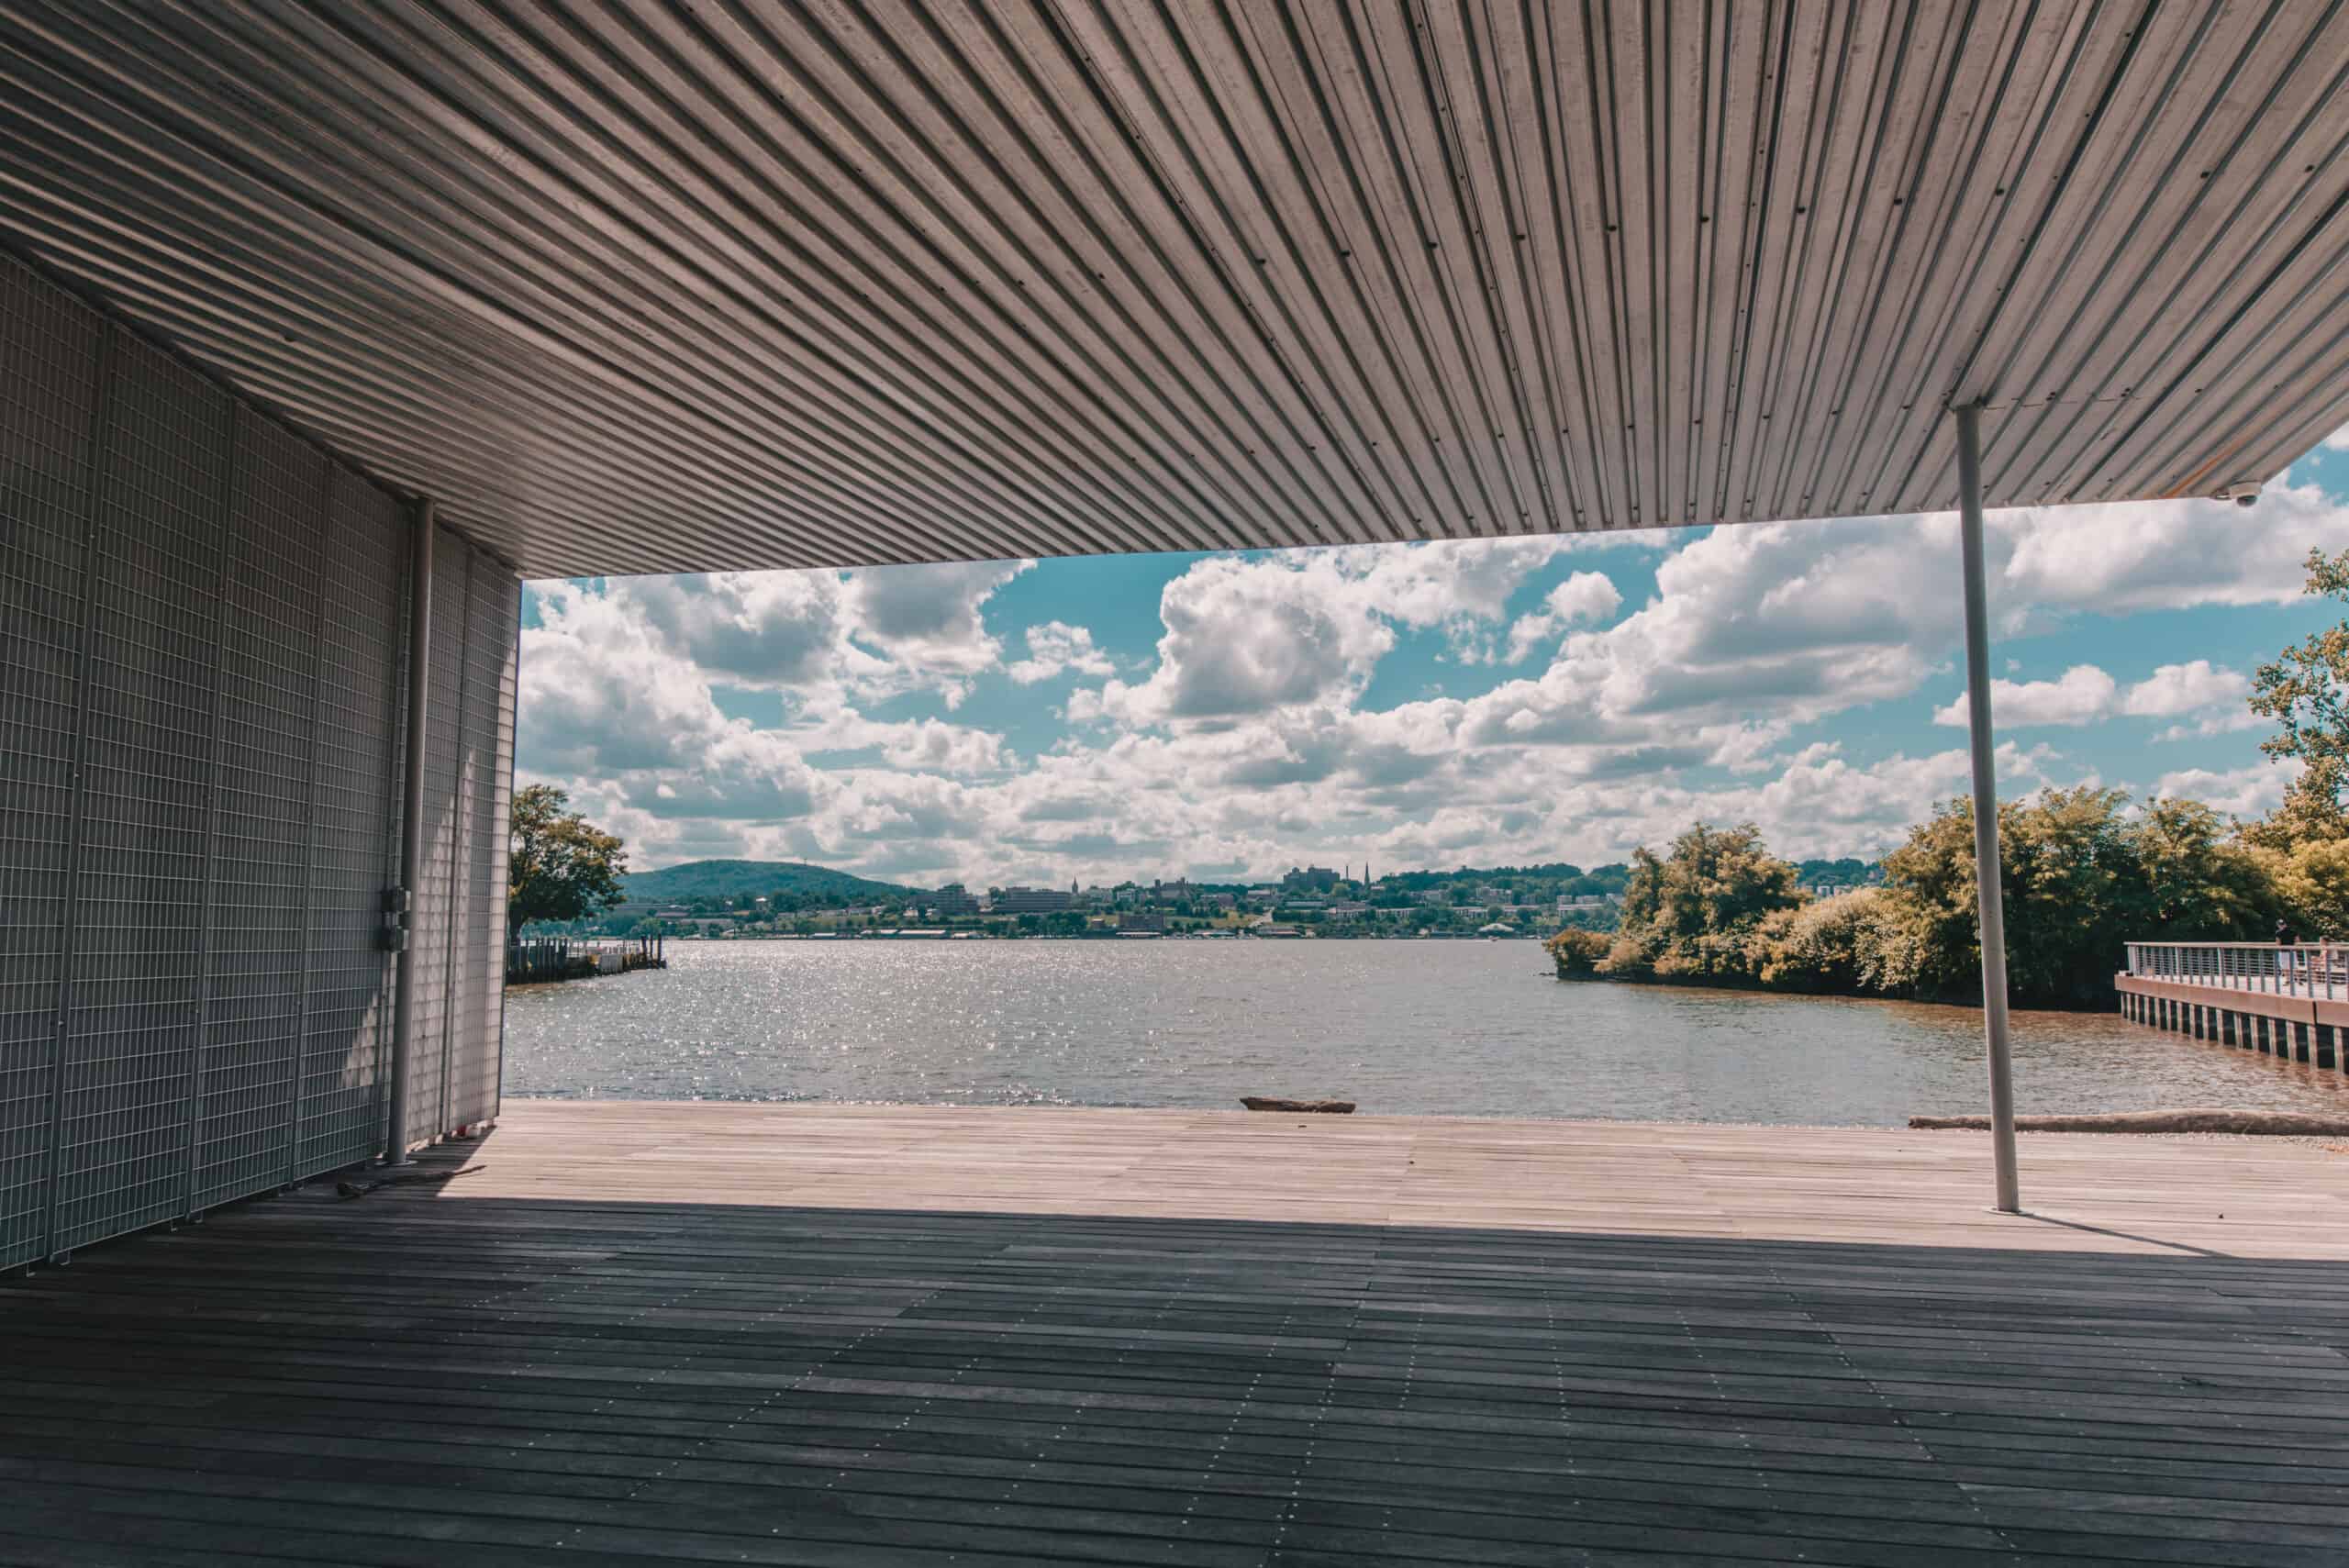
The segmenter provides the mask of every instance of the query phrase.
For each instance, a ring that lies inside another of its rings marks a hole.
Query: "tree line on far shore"
[[[1756,827],[1692,827],[1663,856],[1637,851],[1616,933],[1564,930],[1549,944],[1561,977],[1652,980],[1916,999],[1978,1000],[1980,985],[1971,801],[1953,800],[1883,861],[1886,884],[1816,900],[1801,892],[1795,866],[1768,853]],[[2349,937],[2349,834],[2277,844],[2263,823],[2234,829],[2204,803],[2158,798],[2135,808],[2125,791],[2084,786],[2000,805],[2000,847],[2010,996],[2024,1006],[2106,1006],[2128,940],[2267,940],[2281,917],[2306,938]]]
[[[1998,814],[2009,994],[2018,1005],[2049,1006],[2108,1006],[2128,940],[2266,941],[2283,919],[2301,940],[2349,939],[2349,816],[2342,802],[2349,773],[2349,621],[2290,647],[2255,673],[2250,707],[2279,726],[2262,751],[2301,768],[2279,806],[2257,821],[2230,823],[2200,801],[2161,797],[2136,804],[2125,791],[2084,786],[2001,804]],[[1885,885],[1815,900],[1801,892],[1797,867],[1770,854],[1753,825],[1690,828],[1661,857],[1643,848],[1635,854],[1616,932],[1563,931],[1549,945],[1561,978],[1648,980],[1930,1000],[1978,1001],[1980,974],[1971,801],[1953,799],[1883,861]],[[2332,559],[2310,552],[2307,592],[2349,601],[2349,550]]]

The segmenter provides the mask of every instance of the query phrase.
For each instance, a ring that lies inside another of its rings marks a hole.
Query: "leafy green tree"
[[[1612,947],[1612,939],[1606,934],[1570,927],[1560,931],[1545,944],[1553,960],[1558,975],[1561,979],[1586,979],[1595,977]]]
[[[571,921],[601,913],[625,900],[620,880],[627,868],[624,840],[588,823],[581,813],[570,811],[567,793],[554,785],[536,784],[519,790],[514,797],[510,829],[508,931],[517,933],[532,921]]]
[[[2334,940],[2349,939],[2349,837],[2305,840],[2288,851],[2254,850],[2273,885],[2278,902],[2301,938]]]
[[[1881,965],[1870,966],[1869,958],[1881,944],[1877,930],[1888,915],[1887,897],[1876,889],[1816,900],[1798,908],[1775,910],[1759,922],[1752,949],[1757,979],[1767,988],[1851,995],[1881,989]]]
[[[2253,712],[2274,720],[2279,728],[2261,747],[2277,761],[2298,760],[2304,767],[2282,807],[2245,835],[2265,847],[2288,851],[2299,842],[2349,837],[2349,821],[2342,808],[2342,785],[2349,780],[2349,620],[2309,635],[2255,670],[2249,705]],[[2312,548],[2306,560],[2305,594],[2349,603],[2349,550],[2331,557]]]
[[[1663,860],[1643,848],[1636,851],[1626,887],[1619,937],[1605,964],[1609,973],[1650,972],[1660,976],[1751,977],[1747,947],[1757,926],[1774,911],[1797,908],[1804,902],[1795,866],[1768,853],[1753,823],[1725,829],[1698,824],[1681,835]]]
[[[2276,719],[2281,728],[2261,747],[2271,758],[2349,762],[2349,620],[2312,634],[2256,670],[2250,704],[2253,712]],[[2349,602],[2349,550],[2331,558],[2312,548],[2306,561],[2305,594]]]
[[[2177,798],[2157,798],[2148,802],[2128,830],[2138,862],[2138,880],[2121,906],[2132,927],[2195,940],[2257,940],[2268,937],[2281,900],[2274,873],[2249,847],[2230,840],[2218,812],[2199,802]]]
[[[2306,764],[2277,806],[2261,820],[2243,826],[2242,836],[2251,846],[2289,853],[2297,845],[2349,840],[2349,812],[2343,807],[2343,784],[2349,780],[2349,764],[2332,757],[2321,757]]]
[[[2002,803],[1998,812],[2009,994],[2020,1002],[2085,1003],[2099,998],[2130,934],[2121,908],[2121,889],[2139,871],[2122,817],[2128,799],[2124,791],[2084,787],[2047,791],[2034,801]],[[1959,1000],[1979,995],[1980,962],[1971,801],[1954,798],[1882,862],[1919,942],[1915,994]]]
[[[1552,943],[1562,977],[1651,974],[1813,992],[1971,1000],[1979,997],[1980,966],[1971,801],[1952,799],[1883,862],[1887,885],[1807,902],[1794,885],[1794,868],[1769,856],[1751,825],[1727,831],[1699,826],[1678,839],[1665,857],[1637,851],[1626,885],[1618,937],[1601,958],[1580,934]],[[2222,940],[2263,938],[2280,909],[2309,936],[2349,935],[2349,837],[2310,840],[2287,850],[2258,847],[2228,836],[2217,813],[2199,802],[2157,798],[2136,809],[2123,791],[2079,787],[2001,805],[1999,817],[2010,995],[2022,1006],[2105,1006],[2124,942],[2133,940]]]
[[[2133,815],[2125,791],[2082,786],[1999,806],[2001,866],[2010,995],[2020,1003],[2061,1006],[2100,1005],[2110,997],[2110,977],[2128,940],[2230,940],[2263,937],[2279,905],[2274,876],[2258,856],[2225,839],[2217,814],[2199,802],[2156,799]],[[1883,862],[1894,900],[1886,915],[1907,927],[1916,944],[1909,994],[1962,1000],[1979,995],[1980,969],[1971,802],[1954,800]],[[1898,965],[1887,963],[1878,978],[1894,979]]]

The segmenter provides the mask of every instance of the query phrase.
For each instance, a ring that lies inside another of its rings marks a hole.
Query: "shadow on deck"
[[[945,1563],[1813,1562],[1929,1564],[2123,1560],[2250,1564],[2337,1563],[2349,1529],[2349,1265],[2309,1259],[1898,1245],[1462,1227],[577,1200],[484,1195],[462,1180],[337,1202],[328,1186],[223,1213],[200,1229],[139,1239],[0,1288],[0,1559],[14,1563],[214,1564],[270,1558],[368,1564]]]

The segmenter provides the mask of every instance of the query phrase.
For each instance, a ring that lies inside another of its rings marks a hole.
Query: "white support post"
[[[1985,1031],[1987,1057],[1997,1210],[2020,1212],[2011,1084],[2007,974],[1991,706],[1977,404],[1954,408],[1959,478],[1970,746]]]

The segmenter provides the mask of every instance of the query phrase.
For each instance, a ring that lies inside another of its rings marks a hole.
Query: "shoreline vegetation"
[[[2112,979],[2128,940],[2262,941],[2283,918],[2305,940],[2349,936],[2349,823],[2343,820],[2332,768],[2312,763],[2278,810],[2255,824],[2229,823],[2200,801],[2155,797],[2137,806],[2126,791],[2088,786],[2050,791],[1998,807],[2010,997],[2018,1007],[2090,1009],[2112,1006]],[[1885,884],[1817,899],[1801,891],[1796,867],[1769,854],[1755,826],[1691,827],[1660,857],[1643,847],[1634,856],[1617,931],[1563,930],[1545,943],[1561,981],[1620,981],[1979,1005],[1980,979],[1971,801],[1951,801],[1883,860]]]
[[[2186,798],[2151,798],[2137,807],[2125,791],[2083,785],[1999,806],[1998,823],[2010,1000],[2020,1006],[2086,1008],[2113,1006],[2113,974],[2129,941],[2269,941],[2282,920],[2303,940],[2349,937],[2349,816],[2342,802],[2349,773],[2349,619],[2289,645],[2254,672],[2247,708],[2278,728],[2259,748],[2274,762],[2298,769],[2278,805],[2260,820],[2225,824],[2210,806]],[[1615,934],[1564,930],[1547,943],[1560,978],[1664,981],[1753,989],[1980,1005],[1980,969],[1971,802],[1952,800],[1882,862],[1883,886],[1815,900],[1803,895],[1789,864],[1768,854],[1754,826],[1690,828],[1662,860],[1644,848],[1635,852]],[[2305,595],[2349,603],[2349,550],[2331,557],[2312,549],[2305,560]]]

